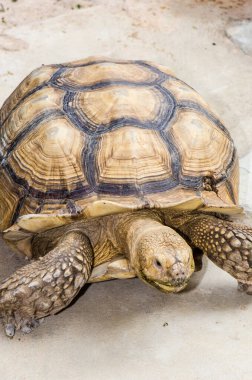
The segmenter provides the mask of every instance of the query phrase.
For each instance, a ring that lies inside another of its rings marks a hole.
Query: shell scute
[[[9,98],[5,101],[0,111],[0,123],[3,124],[9,116],[12,111],[18,106],[23,99],[31,94],[36,91],[48,82],[52,76],[58,69],[57,65],[53,65],[49,66],[41,66],[40,68],[36,69],[29,74],[19,85],[13,92]]]
[[[224,172],[231,161],[233,152],[233,144],[231,140],[227,138],[225,133],[213,122],[203,114],[192,109],[176,113],[177,115],[169,129],[181,158],[181,173],[185,176],[208,176],[213,175],[217,181],[222,174]]]
[[[24,140],[26,135],[34,130],[41,122],[49,120],[54,116],[62,113],[63,101],[65,93],[62,91],[57,89],[44,87],[28,96],[21,102],[19,106],[12,111],[0,130],[0,147],[2,154],[8,155],[22,139]]]

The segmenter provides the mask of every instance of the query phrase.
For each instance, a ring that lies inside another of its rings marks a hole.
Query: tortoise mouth
[[[168,293],[168,292],[177,293],[183,290],[187,285],[189,281],[187,280],[188,281],[184,281],[182,284],[178,285],[174,285],[169,283],[165,284],[159,283],[161,282],[156,282],[156,281],[151,284],[163,292]]]
[[[190,278],[184,279],[186,280],[181,283],[176,284],[168,282],[165,283],[157,281],[150,280],[143,272],[144,271],[140,271],[140,276],[139,276],[143,281],[152,286],[163,292],[168,293],[177,293],[181,291],[188,285],[189,279]]]

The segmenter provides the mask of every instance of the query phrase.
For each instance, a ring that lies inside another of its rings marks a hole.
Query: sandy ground
[[[48,318],[40,328],[27,336],[19,334],[11,341],[0,330],[0,378],[4,380],[80,379],[163,380],[250,380],[252,376],[250,358],[252,335],[252,298],[236,291],[236,281],[206,260],[204,270],[194,276],[190,289],[178,295],[165,295],[143,284],[138,280],[116,281],[91,285],[85,289],[72,306],[56,316]],[[103,55],[120,58],[145,59],[153,60],[170,67],[177,75],[199,91],[221,117],[236,142],[241,161],[241,202],[247,210],[251,210],[252,164],[252,56],[233,40],[227,32],[234,22],[241,20],[248,22],[252,15],[252,1],[191,1],[154,0],[147,1],[77,0],[42,1],[22,0],[0,0],[0,104],[32,69],[42,64],[63,62],[93,55]],[[0,259],[0,277],[3,278],[25,262],[2,244]]]

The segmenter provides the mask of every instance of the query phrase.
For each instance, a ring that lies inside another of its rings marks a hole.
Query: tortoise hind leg
[[[24,332],[28,332],[34,327],[36,327],[36,320],[57,312],[66,307],[72,300],[90,276],[93,262],[93,250],[89,240],[81,230],[72,230],[68,232],[58,241],[56,246],[42,258],[27,265],[18,270],[3,282],[0,287],[0,315],[3,319],[5,327],[6,334],[11,337],[15,334],[15,330],[20,329]]]
[[[198,215],[191,218],[191,220],[180,227],[181,231],[187,235],[195,246],[203,250],[203,251],[213,262],[226,271],[238,280],[240,290],[245,290],[248,294],[252,294],[252,228],[245,225],[237,224],[230,221],[220,219],[213,216],[203,215]]]

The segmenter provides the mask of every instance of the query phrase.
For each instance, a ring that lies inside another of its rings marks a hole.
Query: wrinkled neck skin
[[[133,213],[122,215],[119,220],[116,227],[118,242],[127,254],[133,268],[140,279],[164,292],[178,292],[185,288],[194,270],[194,263],[191,249],[183,238],[175,231],[171,228],[164,225],[164,221],[161,213],[156,211],[144,210]]]
[[[146,231],[151,228],[159,228],[161,223],[163,223],[163,219],[161,214],[155,211],[146,210],[142,210],[133,213],[127,214],[122,214],[118,223],[116,227],[118,239],[118,244],[121,245],[123,250],[126,248],[126,254],[131,261],[132,265],[136,260],[137,250],[136,248],[143,233],[143,231]]]

